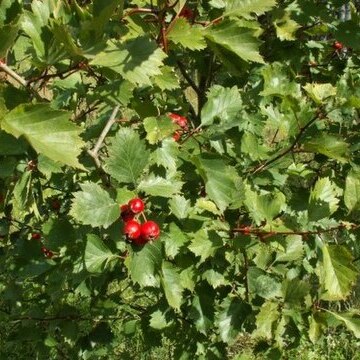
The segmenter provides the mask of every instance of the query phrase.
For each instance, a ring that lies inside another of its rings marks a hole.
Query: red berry
[[[248,235],[252,232],[251,231],[250,227],[246,226],[243,228],[243,233],[244,235]]]
[[[52,258],[54,254],[53,253],[51,250],[48,250],[45,254],[46,257],[48,258]]]
[[[181,136],[181,132],[179,131],[175,131],[172,137],[176,143],[177,142],[180,140]]]
[[[337,41],[335,41],[332,46],[335,50],[342,50],[344,46],[343,45],[341,42]]]
[[[183,17],[189,20],[192,20],[194,16],[194,12],[189,7],[185,6],[184,6],[180,12],[178,16],[181,17]]]
[[[130,200],[128,204],[129,207],[131,211],[135,214],[139,213],[143,211],[145,206],[144,207],[144,202],[139,198],[135,198],[131,200]]]
[[[135,214],[133,213],[127,204],[123,205],[120,206],[122,220],[125,222],[127,222],[134,219]]]
[[[31,238],[34,240],[40,240],[41,238],[41,234],[39,233],[32,233]]]
[[[173,123],[174,123],[180,126],[181,128],[186,129],[188,128],[188,122],[187,118],[184,117],[180,115],[172,113],[169,113],[169,117],[172,119]]]
[[[53,210],[58,211],[60,209],[61,205],[60,201],[57,199],[53,199],[51,203],[51,206]]]
[[[133,239],[133,243],[139,246],[141,246],[145,244],[147,241],[148,243],[148,239],[146,239],[142,236],[137,237],[139,238]]]
[[[133,240],[139,238],[141,234],[141,225],[135,220],[131,220],[127,222],[126,221],[123,231],[127,238]]]
[[[160,233],[160,229],[157,223],[153,221],[148,221],[141,225],[141,236],[146,240],[156,239],[159,237]]]

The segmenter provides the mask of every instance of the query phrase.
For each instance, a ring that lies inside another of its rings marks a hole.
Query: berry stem
[[[147,219],[145,214],[143,210],[141,213],[141,217],[142,216],[144,221],[147,222]]]

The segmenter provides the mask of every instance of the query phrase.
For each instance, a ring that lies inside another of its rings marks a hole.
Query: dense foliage
[[[346,305],[358,278],[360,250],[360,151],[360,36],[360,14],[355,3],[338,0],[241,0],[179,1],[113,0],[73,1],[39,0],[27,1],[3,0],[0,4],[0,226],[0,357],[8,359],[101,359],[136,358],[124,344],[135,343],[144,352],[165,343],[171,344],[168,359],[223,359],[229,356],[228,347],[246,335],[259,351],[276,358],[304,340],[317,344],[329,328],[344,332],[347,338],[360,337],[360,313]],[[144,201],[133,206],[131,198]],[[349,11],[341,17],[344,3]]]

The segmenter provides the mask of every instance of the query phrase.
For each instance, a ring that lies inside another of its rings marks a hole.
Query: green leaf
[[[26,152],[27,145],[25,141],[22,141],[22,139],[17,139],[14,137],[1,130],[0,131],[0,155],[17,155],[22,154]]]
[[[244,203],[247,208],[248,209],[253,220],[259,225],[265,220],[270,222],[285,208],[286,204],[286,199],[283,193],[278,191],[274,191],[270,194],[265,192],[260,194],[252,190],[249,185],[245,185],[245,198]]]
[[[190,266],[182,271],[180,274],[180,282],[183,288],[187,289],[192,292],[194,292],[195,287],[196,283],[196,270],[194,266]]]
[[[278,308],[278,304],[274,302],[270,301],[266,301],[261,307],[260,312],[256,316],[256,329],[253,334],[254,338],[259,338],[269,340],[273,339],[274,331],[274,324],[279,320],[280,314]]]
[[[146,287],[158,287],[160,283],[159,282],[158,274],[161,267],[162,258],[161,243],[159,240],[154,242],[148,243],[141,249],[132,253],[128,258],[126,264],[129,270],[130,275],[132,280],[137,283],[141,286]]]
[[[168,66],[163,66],[161,69],[161,74],[157,75],[154,76],[152,80],[153,80],[154,84],[159,87],[162,91],[167,90],[173,90],[179,88],[180,86],[178,77],[173,68]]]
[[[169,230],[167,233],[162,236],[162,240],[165,244],[165,251],[166,255],[170,258],[174,258],[179,252],[182,246],[183,246],[188,242],[188,238],[187,238],[182,230],[174,223],[170,223]]]
[[[277,253],[276,258],[276,262],[281,262],[300,261],[303,259],[304,253],[304,246],[302,238],[300,235],[291,235],[286,237],[284,247],[285,247],[284,252],[278,250]]]
[[[144,192],[149,195],[170,198],[181,191],[183,184],[182,182],[174,179],[166,179],[152,174],[147,178],[141,181],[138,186],[138,190]]]
[[[295,278],[291,280],[286,279],[282,284],[282,289],[284,300],[287,303],[294,305],[301,303],[304,299],[306,295],[308,295],[310,291],[310,287],[309,283],[306,282],[298,279],[299,278]]]
[[[81,129],[70,121],[70,113],[65,111],[55,110],[48,104],[22,104],[6,114],[1,124],[2,129],[9,133],[17,138],[24,136],[36,151],[43,154],[49,158],[67,165],[83,169],[83,166],[79,163],[77,158],[81,152],[81,148],[85,145],[79,136]]]
[[[322,154],[332,159],[334,159],[342,163],[348,162],[350,158],[349,144],[344,141],[341,137],[331,134],[321,133],[320,135],[312,137],[312,138],[304,142],[304,150]]]
[[[161,281],[162,286],[164,290],[165,296],[167,300],[169,305],[173,308],[179,310],[182,302],[182,293],[184,289],[181,284],[180,277],[179,273],[175,266],[165,260],[162,264]]]
[[[226,298],[222,303],[216,322],[219,330],[221,339],[226,343],[232,343],[236,340],[239,333],[242,329],[242,326],[248,316],[251,312],[251,307],[247,304],[239,299],[234,299]]]
[[[348,173],[346,179],[344,195],[344,202],[349,211],[350,212],[354,210],[359,210],[360,208],[360,174],[358,171],[352,170]]]
[[[275,278],[265,274],[263,271],[255,267],[250,267],[248,271],[248,282],[249,292],[253,295],[258,295],[266,299],[273,299],[281,296],[281,286],[279,282],[275,280]]]
[[[156,149],[151,155],[152,161],[156,163],[157,165],[162,166],[167,170],[169,175],[172,175],[176,173],[177,169],[180,152],[178,144],[171,138],[162,140],[161,146]]]
[[[198,294],[194,296],[191,306],[190,315],[189,313],[190,318],[194,321],[196,328],[200,333],[205,334],[212,328],[213,324],[214,312],[213,299],[203,291]]]
[[[168,116],[163,116],[161,117],[148,117],[144,119],[143,123],[146,133],[147,133],[146,138],[150,144],[155,144],[164,139],[172,136],[172,135],[178,127],[171,120]]]
[[[107,248],[99,237],[93,234],[88,234],[84,257],[86,269],[92,273],[99,273],[103,272],[106,267],[111,260],[115,259],[116,255],[112,254],[112,252]]]
[[[103,226],[101,227],[107,228],[120,217],[120,213],[119,206],[101,186],[94,183],[88,182],[81,185],[82,191],[76,192],[73,199],[70,214],[74,219],[80,223],[94,227]]]
[[[256,38],[254,29],[244,28],[241,23],[234,19],[226,19],[216,26],[212,26],[206,31],[205,36],[209,42],[210,46],[214,45],[225,49],[233,53],[233,54],[246,61],[251,61],[261,63],[265,63],[262,57],[259,53],[259,47],[262,42]]]
[[[199,210],[200,212],[207,211],[216,215],[221,215],[221,211],[216,207],[215,203],[202,197],[196,200],[195,206],[196,210]]]
[[[135,39],[128,40],[123,43],[119,42],[114,43],[110,42],[107,44],[107,48],[102,52],[98,53],[91,62],[92,65],[106,67],[120,74],[125,79],[135,84],[142,85],[151,85],[152,83],[150,77],[162,74],[160,68],[163,64],[166,55],[157,45],[155,41],[151,40],[146,36],[140,36]]]
[[[229,285],[229,282],[225,279],[224,275],[212,269],[208,269],[210,270],[206,270],[202,275],[202,278],[206,280],[214,289],[219,287]]]
[[[156,310],[155,312],[151,314],[150,321],[150,326],[155,329],[160,330],[161,330],[171,325],[172,322],[168,322],[164,313],[159,310]]]
[[[289,96],[297,98],[301,96],[300,86],[295,81],[291,81],[288,74],[288,68],[286,65],[276,62],[265,66],[261,71],[264,79],[264,88],[260,95],[265,96],[274,96],[289,97]]]
[[[334,35],[335,39],[346,44],[346,46],[350,47],[356,51],[360,50],[360,28],[358,20],[354,18],[354,19],[346,21],[340,22],[335,30]]]
[[[282,18],[278,19],[276,19],[273,23],[276,30],[277,37],[282,41],[286,40],[288,41],[292,41],[297,39],[296,36],[296,31],[302,26],[297,23],[297,22],[292,19],[291,20],[290,14],[289,12],[285,12]]]
[[[138,180],[147,164],[149,157],[149,152],[146,148],[144,140],[140,140],[138,133],[134,130],[130,128],[121,128],[112,140],[111,146],[109,146],[109,156],[106,161],[104,167],[106,172],[119,182],[122,183],[130,183],[136,186]]]
[[[343,323],[346,327],[349,330],[353,333],[356,338],[360,339],[360,318],[359,314],[351,313],[353,312],[341,313],[337,313],[332,311],[326,310],[329,314],[330,314],[337,320]]]
[[[267,153],[266,148],[264,145],[259,142],[259,138],[255,135],[249,132],[245,132],[242,137],[241,140],[241,150],[244,154],[248,154],[251,159],[254,160],[261,160],[266,158],[267,157]]]
[[[207,95],[207,101],[202,109],[201,114],[201,125],[211,125],[215,119],[219,119],[221,123],[222,122],[228,122],[234,119],[238,113],[242,110],[242,101],[239,92],[238,88],[235,86],[231,88],[225,88],[221,86],[215,85],[210,90]]]
[[[317,83],[307,83],[303,88],[308,94],[317,104],[321,104],[326,100],[331,97],[336,96],[336,87],[329,83],[315,84]]]
[[[255,15],[259,16],[272,9],[276,4],[276,0],[227,0],[226,4],[226,8],[224,16],[237,16],[242,17],[246,19],[251,19]]]
[[[205,183],[205,189],[209,199],[214,201],[217,206],[222,212],[232,203],[238,198],[239,194],[240,179],[234,169],[226,165],[223,158],[204,154],[191,158],[198,171]]]
[[[329,301],[345,300],[350,294],[352,287],[355,283],[358,276],[358,272],[356,268],[352,263],[353,257],[347,248],[341,245],[325,245],[322,247],[323,259],[322,267],[320,268],[321,272],[321,284],[323,284],[323,290],[322,299]]]
[[[322,219],[331,215],[338,209],[338,205],[339,201],[338,197],[341,193],[339,188],[327,178],[320,178],[315,184],[310,194],[309,205],[308,211],[310,220],[315,221]]]
[[[1,40],[0,47],[0,57],[4,57],[6,56],[9,49],[14,45],[17,35],[18,35],[19,27],[17,24],[10,24],[0,27],[0,36]]]
[[[179,219],[186,219],[189,213],[191,204],[190,205],[190,200],[186,199],[182,196],[180,195],[176,195],[170,199],[169,202],[169,206],[172,214],[178,218]]]
[[[179,44],[183,47],[192,50],[200,50],[205,48],[206,44],[203,33],[202,28],[194,25],[190,25],[188,21],[184,18],[180,17],[174,20],[171,24],[168,29],[168,39],[174,43]]]
[[[197,232],[193,234],[191,243],[188,248],[192,252],[197,256],[200,256],[200,262],[204,262],[208,258],[214,255],[217,249],[223,246],[223,242],[220,236],[216,232],[212,231],[207,231],[206,229],[202,229]]]

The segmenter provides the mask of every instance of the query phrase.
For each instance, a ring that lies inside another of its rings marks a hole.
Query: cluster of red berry
[[[44,256],[48,258],[52,258],[54,255],[54,254],[51,250],[47,248],[43,245],[42,244],[41,251],[44,255]],[[39,233],[32,233],[31,237],[33,240],[37,240],[41,241],[41,234]]]
[[[142,224],[136,219],[135,219],[138,214],[143,214],[145,207],[144,202],[139,198],[133,198],[126,204],[120,206],[121,212],[121,217],[125,223],[123,231],[129,241],[130,241],[137,245],[143,245],[149,241],[154,240],[158,238],[160,234],[160,229],[157,223],[153,221],[147,220]]]
[[[173,135],[173,139],[177,142],[178,142],[183,134],[188,131],[188,119],[180,115],[173,113],[169,113],[168,117],[169,116],[172,119],[173,123],[177,124],[180,128],[180,129],[175,131]]]

